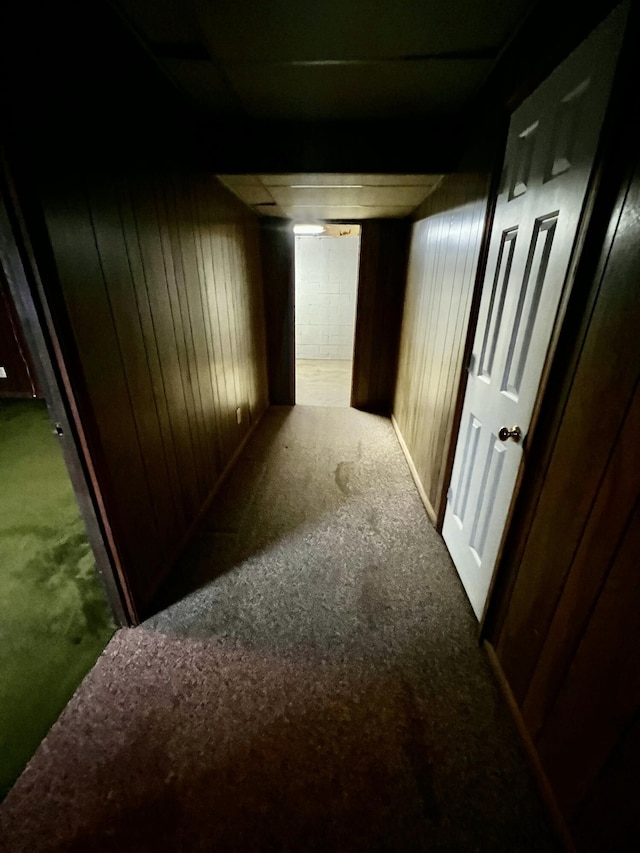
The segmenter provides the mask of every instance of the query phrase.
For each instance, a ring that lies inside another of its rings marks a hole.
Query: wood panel
[[[175,558],[189,530],[248,431],[267,405],[267,390],[262,283],[256,218],[210,175],[159,173],[85,175],[81,180],[69,175],[42,188],[44,216],[59,282],[80,363],[91,421],[96,425],[92,446],[104,482],[107,512],[113,526],[118,548],[139,612],[144,613],[155,590]]]
[[[412,229],[396,389],[392,411],[420,482],[430,515],[435,519],[440,517],[445,506],[448,471],[448,460],[455,420],[471,306],[485,224],[489,191],[489,178],[487,174],[473,172],[448,175],[426,200]]]
[[[640,770],[637,762],[640,751],[640,715],[636,715],[628,730],[624,733],[601,774],[571,821],[573,832],[580,850],[588,851],[617,850],[630,850],[636,848],[640,833]]]
[[[26,344],[19,319],[3,272],[0,267],[0,366],[4,368],[6,374],[4,378],[0,377],[0,397],[38,397],[42,396],[40,392],[32,358]]]
[[[391,412],[396,375],[410,227],[407,220],[365,220],[361,225],[360,263],[359,272],[352,380],[351,406],[362,410],[387,414]]]
[[[269,386],[269,398],[271,403],[277,405],[295,405],[295,345],[294,334],[295,312],[295,244],[291,221],[276,218],[261,221],[261,246],[265,301]]]
[[[638,496],[638,472],[640,468],[640,444],[637,440],[640,430],[640,394],[637,392],[619,431],[606,468],[598,487],[588,521],[585,525],[560,597],[544,640],[522,704],[524,717],[531,732],[536,735],[540,732],[549,708],[564,679],[567,659],[577,647],[604,582],[604,575],[620,548],[620,541]],[[610,517],[615,506],[615,519]],[[564,655],[557,655],[560,649],[564,650]]]
[[[107,4],[100,1],[90,9],[62,0],[54,10],[26,0],[3,17],[5,47],[0,58],[7,83],[2,92],[8,156],[16,176],[16,189],[56,329],[113,535],[116,562],[123,564],[137,607],[142,615],[191,525],[253,423],[267,404],[264,316],[257,218],[201,167],[197,120]],[[42,73],[33,73],[34,60]]]
[[[619,739],[640,711],[640,638],[637,616],[640,611],[640,573],[637,569],[640,550],[640,503],[631,517],[627,519],[627,526],[573,658],[565,680],[539,734],[537,744],[541,760],[561,806],[571,816],[593,786]],[[640,772],[640,755],[636,754],[636,764]]]

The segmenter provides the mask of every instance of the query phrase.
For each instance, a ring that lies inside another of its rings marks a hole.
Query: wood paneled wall
[[[89,446],[97,477],[91,481],[107,517],[103,530],[117,573],[122,563],[140,616],[146,612],[151,598],[208,494],[267,402],[263,304],[257,219],[203,168],[196,117],[106,1],[84,4],[63,0],[53,5],[26,0],[3,7],[2,92],[3,142],[19,206],[46,296],[73,393],[73,422]],[[236,424],[236,408],[241,407],[242,423]]]
[[[266,354],[257,218],[211,176],[203,174],[138,174],[134,177],[120,173],[76,179],[68,175],[41,188],[45,223],[85,390],[84,419],[93,423],[92,448],[117,548],[139,612],[143,615],[155,590],[175,558],[184,538],[251,426],[267,405]]]
[[[640,590],[640,349],[638,342],[640,321],[640,167],[636,144],[634,153],[635,175],[623,182],[609,222],[603,221],[604,241],[580,329],[566,363],[563,394],[546,401],[554,428],[540,434],[547,466],[534,474],[540,484],[530,491],[523,483],[521,506],[516,508],[514,532],[501,568],[513,581],[499,586],[498,617],[492,619],[488,634],[559,804],[581,850],[631,850],[640,846]]]
[[[0,397],[37,397],[41,396],[36,375],[31,356],[26,344],[18,315],[3,272],[0,267],[0,366],[5,369],[6,377],[0,379]]]
[[[421,487],[423,499],[433,521],[440,520],[444,509],[449,465],[448,458],[454,425],[471,306],[487,210],[489,179],[487,174],[474,172],[453,174],[446,177],[426,200],[412,229],[397,378],[393,414]]]
[[[406,272],[410,224],[405,220],[366,220],[361,223],[361,239],[352,382],[351,405],[356,408],[386,414],[391,411],[397,366],[399,340]]]
[[[292,225],[289,220],[270,218],[262,220],[260,227],[267,333],[268,372],[269,380],[269,400],[273,405],[295,405],[295,352],[294,329],[295,279],[295,247]]]

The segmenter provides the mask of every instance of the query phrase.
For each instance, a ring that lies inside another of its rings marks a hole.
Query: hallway
[[[217,497],[163,596],[164,608],[139,628],[119,631],[56,724],[0,810],[0,835],[11,852],[58,850],[354,850],[541,851],[557,849],[508,714],[477,642],[477,625],[439,536],[430,527],[389,421],[351,409],[273,407],[267,413]]]

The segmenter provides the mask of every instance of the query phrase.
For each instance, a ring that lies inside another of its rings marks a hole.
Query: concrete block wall
[[[342,237],[312,236],[296,236],[295,241],[295,316],[296,358],[311,359],[352,359],[353,353],[360,237],[354,236]]]

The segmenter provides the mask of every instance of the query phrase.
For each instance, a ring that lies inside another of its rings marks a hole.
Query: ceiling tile
[[[212,111],[219,115],[227,115],[239,112],[241,107],[239,100],[230,88],[222,75],[211,62],[196,60],[167,59],[163,61],[163,65],[178,85],[191,99],[198,106],[207,111]]]
[[[416,62],[389,62],[352,65],[307,66],[247,64],[227,64],[225,69],[231,85],[241,100],[248,115],[253,117],[289,120],[302,119],[309,120],[374,119],[414,116],[445,117],[454,113],[477,91],[488,73],[491,63],[484,60],[431,60]]]
[[[411,187],[391,187],[387,186],[379,187],[368,186],[361,188],[326,188],[299,189],[284,187],[272,187],[271,192],[277,203],[282,207],[308,205],[335,205],[354,204],[366,206],[383,206],[406,205],[417,206],[426,196],[425,186]]]
[[[261,216],[270,217],[290,218],[287,213],[280,208],[276,206],[270,206],[266,207],[254,207],[253,210]]]
[[[320,174],[296,173],[294,174],[282,174],[260,175],[260,179],[265,185],[270,187],[283,186],[300,186],[349,185],[362,184],[362,175],[326,173]]]
[[[404,175],[396,174],[394,175],[362,175],[358,176],[360,179],[359,183],[363,185],[382,186],[432,186],[440,180],[441,175]]]
[[[357,221],[362,219],[379,218],[392,218],[409,216],[414,208],[410,206],[402,207],[389,207],[377,206],[371,207],[349,206],[328,206],[300,207],[289,208],[286,212],[289,217],[297,221],[314,221],[328,219]]]
[[[191,14],[185,10],[184,4],[178,0],[115,0],[115,5],[120,8],[144,38],[151,43],[191,43],[198,38],[199,32]]]
[[[285,186],[368,186],[432,186],[438,182],[440,175],[398,175],[326,173],[322,174],[297,173],[299,174],[282,174],[262,175],[258,176],[265,185],[270,187]]]
[[[250,205],[267,204],[273,203],[274,199],[268,190],[263,185],[233,185],[233,190],[238,197],[246,203]]]
[[[416,175],[410,176],[362,174],[298,174],[274,175],[218,175],[219,179],[224,183],[242,200],[261,216],[284,216],[298,221],[334,219],[350,219],[356,221],[361,219],[387,217],[402,217],[410,215],[433,189],[440,177],[436,175]],[[397,180],[410,180],[412,184],[398,185]],[[264,198],[273,203],[260,203]],[[261,181],[272,182],[266,187]]]
[[[219,174],[217,177],[229,187],[244,186],[250,186],[262,183],[262,176],[257,175],[235,174]]]
[[[224,121],[234,118],[297,121],[401,119],[443,121],[454,120],[481,86],[505,42],[531,9],[531,0],[447,0],[446,4],[416,0],[311,0],[303,4],[296,0],[236,0],[224,3],[213,0],[112,0],[176,83],[205,114]]]
[[[295,0],[236,0],[232,3],[191,0],[190,4],[213,54],[225,60],[236,62],[248,59],[259,61],[303,61],[388,58],[450,52],[462,52],[497,49],[530,6],[529,0],[448,0],[444,3],[421,0],[321,0],[309,0],[305,4]]]

